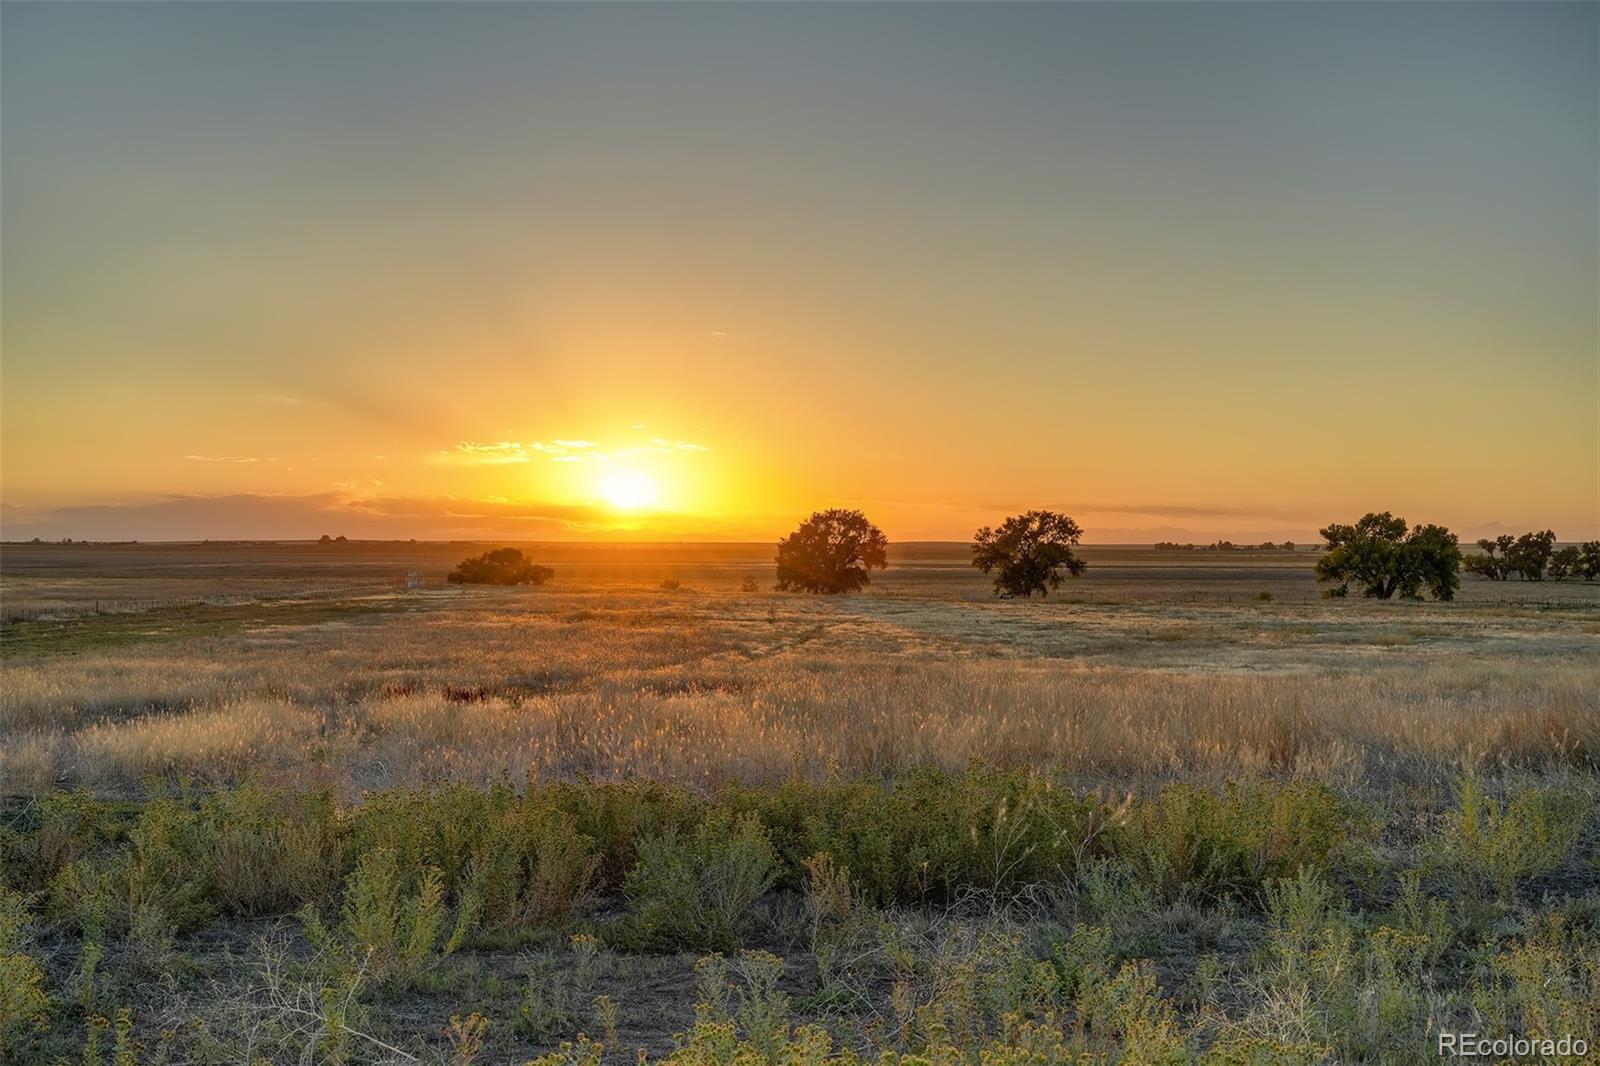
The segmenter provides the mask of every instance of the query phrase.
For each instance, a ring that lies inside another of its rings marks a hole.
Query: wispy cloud
[[[619,515],[601,506],[503,498],[416,497],[377,495],[347,481],[329,492],[301,495],[238,493],[212,496],[195,494],[173,495],[137,502],[63,507],[26,513],[6,505],[4,535],[11,539],[72,537],[103,540],[314,539],[323,533],[385,538],[568,538],[625,534],[643,529],[639,517]],[[650,513],[649,531],[668,536],[720,535],[717,519],[665,512]]]
[[[528,447],[521,442],[513,441],[481,442],[462,441],[455,444],[455,452],[472,462],[484,464],[505,464],[529,462],[531,458]]]
[[[577,462],[587,460],[606,462],[647,454],[694,453],[709,451],[708,447],[694,442],[662,438],[651,438],[647,442],[607,449],[592,440],[556,438],[548,441],[496,441],[490,442],[460,441],[455,446],[453,455],[468,462],[489,465],[526,463],[540,457],[556,462]]]
[[[267,457],[209,455],[190,454],[183,457],[186,461],[216,463],[232,463],[236,464],[266,462],[276,462],[275,458]]]

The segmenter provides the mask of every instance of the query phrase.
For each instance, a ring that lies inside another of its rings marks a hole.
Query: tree
[[[1493,580],[1507,580],[1511,572],[1507,559],[1516,539],[1509,535],[1502,535],[1494,540],[1480,539],[1476,544],[1483,552],[1467,555],[1462,562],[1468,572]]]
[[[1588,582],[1600,577],[1600,541],[1590,541],[1582,544],[1580,548],[1580,560],[1575,572]]]
[[[972,547],[973,565],[986,574],[997,572],[994,586],[1000,595],[1030,597],[1035,591],[1044,596],[1061,585],[1063,568],[1075,578],[1081,575],[1088,565],[1073,552],[1083,532],[1072,518],[1042,509],[1009,518],[996,530],[984,526],[976,532]]]
[[[1574,545],[1569,545],[1554,552],[1550,559],[1548,573],[1553,580],[1562,580],[1569,576],[1576,576],[1580,573],[1581,559],[1581,551],[1579,547]]]
[[[447,576],[448,582],[456,584],[542,585],[554,575],[553,569],[533,563],[518,549],[508,547],[496,549],[462,561]]]
[[[1323,596],[1345,597],[1352,582],[1360,585],[1364,596],[1387,600],[1398,594],[1404,598],[1420,599],[1424,587],[1438,600],[1451,600],[1458,586],[1461,557],[1457,537],[1443,526],[1419,524],[1408,531],[1405,520],[1385,512],[1368,514],[1353,525],[1332,524],[1320,531],[1328,549],[1315,565],[1317,581],[1335,584]]]
[[[830,594],[856,591],[868,584],[870,569],[886,569],[887,537],[858,510],[831,509],[811,514],[791,535],[779,541],[777,549],[777,588],[781,591],[803,591]]]
[[[1542,581],[1554,548],[1556,536],[1552,530],[1541,532],[1529,532],[1518,537],[1513,545],[1505,551],[1506,568],[1528,581]]]

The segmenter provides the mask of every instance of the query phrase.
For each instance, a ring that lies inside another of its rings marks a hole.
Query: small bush
[[[26,902],[20,894],[0,887],[0,1061],[6,1061],[12,1043],[26,1031],[44,1028],[50,1001],[44,988],[44,972],[39,962],[29,953],[28,916]]]
[[[218,792],[206,802],[202,815],[216,827],[211,849],[214,856],[215,890],[218,904],[228,912],[251,915],[284,913],[327,897],[336,886],[339,869],[336,852],[337,827],[331,799],[326,796],[294,798],[275,795],[252,786]]]
[[[748,814],[735,819],[726,809],[713,808],[699,825],[684,833],[675,827],[640,841],[638,863],[627,879],[624,890],[630,906],[630,934],[642,944],[709,949],[738,946],[741,934],[750,926],[752,906],[774,885],[778,856],[760,819]]]
[[[447,581],[456,584],[487,584],[508,586],[523,585],[543,585],[555,575],[553,569],[533,563],[518,549],[508,547],[493,550],[461,562],[447,574]]]
[[[128,931],[137,917],[146,931],[152,928],[158,914],[176,929],[195,928],[210,920],[216,912],[214,831],[195,812],[168,798],[147,800],[135,825],[127,832],[127,846],[103,858],[88,856],[66,864],[51,880],[46,904],[52,916],[80,930],[97,934]]]
[[[1511,901],[1521,881],[1558,868],[1570,852],[1591,813],[1592,801],[1580,794],[1549,789],[1525,789],[1500,802],[1487,795],[1478,776],[1466,774],[1457,785],[1457,809],[1447,815],[1432,849],[1435,865],[1448,874],[1466,899],[1483,899],[1492,894],[1502,901]]]
[[[354,962],[374,983],[402,987],[413,986],[440,949],[447,919],[441,873],[434,866],[420,868],[413,889],[409,890],[393,850],[381,847],[364,855],[346,882],[337,937],[325,930],[314,910],[307,908],[303,913],[309,940],[324,949],[345,950],[354,956]],[[460,940],[459,930],[444,947],[448,953]]]
[[[0,829],[0,880],[22,891],[42,891],[64,868],[124,834],[126,824],[112,804],[97,799],[86,791],[50,793],[30,809],[31,817]]]
[[[1100,801],[1057,788],[1041,776],[1017,772],[1002,773],[974,768],[963,775],[925,769],[904,775],[890,786],[868,781],[841,782],[819,787],[795,780],[776,791],[755,795],[733,791],[729,801],[743,809],[758,809],[784,855],[786,871],[798,871],[808,857],[824,851],[850,873],[866,899],[878,905],[955,898],[973,889],[1004,893],[1026,884],[1072,876],[1077,862],[1103,847],[1107,810]]]
[[[477,901],[485,927],[503,932],[552,923],[566,918],[589,893],[599,860],[590,838],[579,832],[574,818],[536,796],[531,796],[494,813],[473,851],[467,891]]]
[[[1145,877],[1172,899],[1183,891],[1226,892],[1252,902],[1260,900],[1266,881],[1295,876],[1301,867],[1332,868],[1341,865],[1355,875],[1369,867],[1376,825],[1353,803],[1324,785],[1298,782],[1284,785],[1260,783],[1228,786],[1219,794],[1183,784],[1166,785],[1155,799],[1136,805],[1118,844],[1140,866]]]

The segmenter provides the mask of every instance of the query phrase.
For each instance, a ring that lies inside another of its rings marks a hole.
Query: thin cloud
[[[455,452],[476,463],[496,465],[501,464],[524,463],[531,461],[528,446],[515,441],[480,442],[462,441],[455,444]]]
[[[653,437],[646,443],[605,450],[596,442],[583,439],[558,438],[547,441],[459,441],[454,448],[454,456],[471,463],[489,465],[527,463],[540,456],[554,462],[575,462],[590,460],[602,463],[646,454],[696,453],[710,451],[707,446],[689,441]]]
[[[14,539],[72,537],[76,539],[165,541],[214,540],[312,540],[326,532],[353,537],[439,539],[571,537],[637,532],[645,520],[652,531],[671,536],[720,535],[717,519],[663,511],[642,515],[620,515],[601,506],[503,498],[407,497],[361,493],[342,485],[335,491],[305,495],[283,495],[240,493],[220,495],[170,495],[143,502],[71,506],[23,514],[8,508],[4,536]]]
[[[264,462],[276,462],[276,458],[266,457],[211,455],[190,454],[183,457],[186,461],[216,463],[231,463],[238,464]]]

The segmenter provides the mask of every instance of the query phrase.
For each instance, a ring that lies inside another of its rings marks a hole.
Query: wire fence
[[[182,597],[112,598],[0,607],[0,624],[66,620],[102,615],[145,613],[190,608],[226,608],[279,602],[327,599],[356,594],[374,594],[399,591],[409,588],[406,578],[394,579],[337,586],[282,590],[254,594],[242,593]]]

